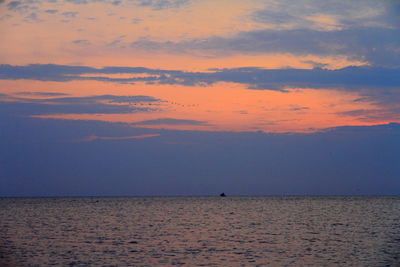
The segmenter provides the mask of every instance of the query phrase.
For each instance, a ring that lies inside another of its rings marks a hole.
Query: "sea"
[[[309,196],[261,197],[228,196],[224,197],[132,197],[0,198],[0,266],[226,266],[400,266],[400,197],[369,197],[365,196],[347,197],[313,197]]]

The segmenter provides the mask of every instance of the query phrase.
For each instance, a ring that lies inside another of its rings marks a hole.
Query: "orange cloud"
[[[127,92],[133,92],[137,95],[148,95],[162,100],[160,102],[150,103],[130,103],[130,105],[141,107],[151,107],[151,109],[144,112],[140,111],[126,114],[77,114],[43,115],[35,117],[81,120],[99,120],[113,122],[121,122],[130,123],[134,127],[161,129],[220,131],[253,131],[276,132],[308,132],[329,127],[345,125],[373,125],[381,122],[368,122],[360,120],[358,115],[349,113],[345,116],[340,115],[352,110],[374,110],[381,108],[369,101],[356,101],[362,96],[358,93],[323,89],[289,89],[285,92],[266,90],[250,90],[242,85],[231,83],[219,83],[209,86],[155,85],[146,84],[126,85],[121,86],[108,83],[91,82],[86,81],[82,82],[71,82],[71,86],[79,84],[84,85],[79,93],[92,94],[104,94],[105,92],[95,85],[107,84],[107,93],[127,95]],[[186,123],[174,124],[165,123],[159,118],[170,118],[185,121],[200,121],[205,123],[198,124]],[[143,124],[139,122],[159,119],[159,123]],[[92,88],[97,88],[93,92]]]

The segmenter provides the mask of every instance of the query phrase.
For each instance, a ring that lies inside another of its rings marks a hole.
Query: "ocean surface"
[[[218,197],[149,197],[103,198],[0,198],[0,266],[172,266],[176,265],[187,266],[400,266],[400,197],[228,197],[224,198]]]

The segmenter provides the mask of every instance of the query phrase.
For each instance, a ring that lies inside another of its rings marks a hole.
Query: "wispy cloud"
[[[123,5],[127,6],[131,6],[148,7],[154,10],[159,11],[167,9],[175,9],[189,4],[192,0],[128,0],[124,1],[120,0],[66,0],[64,2],[79,5],[86,5],[95,4],[101,3],[106,5],[119,6]],[[31,10],[39,10],[43,1],[37,0],[31,0],[27,1],[11,1],[7,3],[7,8],[12,11],[27,12]],[[64,12],[63,16],[64,15],[75,17],[77,12]],[[4,0],[0,0],[0,4],[4,2]],[[49,0],[46,2],[57,2]]]
[[[90,43],[90,41],[88,40],[82,39],[78,39],[80,40],[74,40],[73,43],[79,45],[89,45]]]
[[[116,82],[154,81],[167,78],[166,76],[173,74],[182,73],[182,71],[164,70],[152,69],[140,67],[112,67],[96,68],[81,66],[55,65],[53,64],[30,64],[32,65],[22,66],[0,65],[0,79],[30,79],[46,81],[60,81],[83,80],[94,80]],[[154,76],[127,78],[111,78],[100,76],[100,74],[119,74],[121,73],[142,74],[149,74]],[[84,74],[99,74],[98,76],[85,77]]]
[[[140,6],[144,6],[153,8],[155,10],[161,10],[173,8],[178,8],[182,6],[186,5],[192,1],[190,0],[136,0],[137,5]]]
[[[55,9],[49,9],[44,11],[47,13],[51,14],[55,14],[59,11]]]
[[[160,136],[160,134],[142,134],[144,135],[126,136],[119,136],[115,137],[105,136],[100,136],[92,135],[87,137],[83,139],[80,140],[83,142],[89,142],[97,140],[113,141],[132,140],[142,139],[156,137]]]
[[[400,106],[396,105],[398,106],[385,106],[384,105],[382,109],[360,109],[337,113],[342,116],[347,116],[356,117],[359,121],[376,123],[377,122],[387,121],[388,122],[395,121],[399,121],[400,119]]]
[[[74,11],[71,11],[67,12],[63,12],[62,15],[67,18],[74,18],[80,13],[75,11]]]
[[[136,125],[204,125],[207,123],[203,121],[193,120],[183,119],[165,118],[161,118],[159,119],[149,120],[141,121],[133,124]]]
[[[16,94],[20,95],[31,96],[40,96],[49,97],[60,96],[64,96],[68,95],[66,93],[50,92],[31,92],[25,91],[27,92],[17,92]]]
[[[143,19],[137,18],[133,18],[131,21],[132,24],[139,24],[142,20]]]
[[[28,23],[35,23],[43,21],[40,19],[39,18],[37,14],[33,12],[29,14],[30,15],[25,16],[23,20]]]
[[[135,105],[138,104],[150,104],[160,100],[149,96],[123,96],[105,95],[82,97],[61,97],[41,99],[22,97],[11,97],[5,94],[0,96],[0,113],[28,116],[33,115],[60,114],[115,114],[141,112],[152,111],[157,108],[153,105]],[[57,95],[44,93],[46,94],[35,94],[41,96],[46,96],[51,97]]]

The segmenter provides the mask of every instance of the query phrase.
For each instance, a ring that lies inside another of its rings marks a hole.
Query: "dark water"
[[[40,198],[0,199],[0,265],[25,266],[48,266],[52,265],[67,266],[170,266],[174,265],[195,266],[400,266],[400,197],[184,197],[165,197],[161,198]]]

